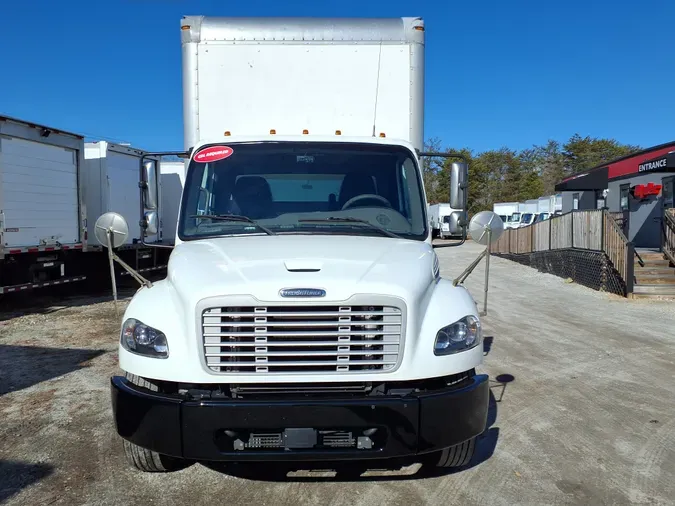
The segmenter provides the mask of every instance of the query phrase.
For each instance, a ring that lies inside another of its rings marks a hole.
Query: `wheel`
[[[461,467],[468,464],[474,455],[475,449],[476,438],[473,438],[458,445],[444,449],[438,453],[438,459],[436,463],[436,467],[447,468]]]
[[[161,454],[157,452],[141,447],[133,443],[123,439],[123,446],[126,459],[128,463],[137,469],[144,472],[153,472],[158,473],[175,471],[183,469],[189,466],[191,462],[186,460]],[[158,393],[159,389],[158,385],[142,377],[125,372],[125,378],[135,385]]]
[[[149,450],[123,439],[124,452],[128,463],[140,471],[158,473],[175,471],[183,469],[190,465],[189,461],[160,454],[154,451]]]

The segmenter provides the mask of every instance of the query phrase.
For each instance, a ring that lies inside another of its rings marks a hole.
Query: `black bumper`
[[[112,406],[117,430],[120,436],[142,447],[168,455],[201,461],[300,460],[344,460],[401,457],[427,453],[458,444],[482,433],[486,427],[489,393],[488,376],[476,375],[460,388],[399,397],[386,396],[350,399],[306,399],[275,401],[233,400],[186,400],[178,396],[159,394],[138,388],[117,375],[111,379]],[[241,439],[246,440],[251,433],[266,435],[281,434],[282,446],[278,448],[241,448]],[[353,434],[355,442],[359,436],[369,435],[364,445],[360,439],[358,447],[329,447],[323,444],[323,433]],[[285,431],[292,428],[305,430]]]

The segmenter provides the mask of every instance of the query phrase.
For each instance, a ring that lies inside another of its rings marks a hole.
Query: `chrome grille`
[[[336,373],[389,371],[397,366],[402,346],[402,312],[396,306],[265,306],[225,307],[208,308],[202,312],[202,330],[205,355],[207,366],[217,373]]]

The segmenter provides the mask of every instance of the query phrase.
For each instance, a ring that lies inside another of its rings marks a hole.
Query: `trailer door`
[[[121,214],[126,220],[129,227],[129,237],[126,244],[131,244],[134,239],[140,239],[140,191],[138,185],[140,174],[139,157],[108,150],[106,158],[107,169],[108,201],[107,210]]]
[[[57,244],[71,244],[79,242],[80,229],[78,212],[79,206],[77,183],[77,152],[72,149],[11,137],[1,136],[0,141],[0,211],[3,222],[5,247],[12,248]]]

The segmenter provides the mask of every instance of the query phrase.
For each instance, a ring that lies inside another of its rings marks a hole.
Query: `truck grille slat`
[[[324,336],[328,337],[341,336],[362,336],[365,334],[373,334],[385,336],[399,336],[401,332],[397,329],[396,331],[390,331],[386,332],[380,331],[379,332],[373,331],[368,332],[358,331],[342,331],[338,332],[314,331],[274,332],[236,332],[236,335],[240,337],[248,337],[257,336],[263,334],[268,336],[285,337],[319,337]],[[224,337],[232,335],[232,332],[205,332],[202,334],[206,337]]]
[[[335,347],[344,341],[314,341],[310,340],[304,341],[287,340],[271,341],[267,340],[264,345],[268,347],[301,347],[305,348],[310,347]],[[384,344],[398,346],[399,340],[394,341],[389,339],[385,340],[365,339],[365,340],[352,341],[360,346],[371,345],[380,345]],[[260,346],[260,341],[245,342],[237,341],[228,346],[246,349],[249,348]],[[226,347],[226,344],[218,338],[213,338],[210,336],[204,340],[206,346]],[[240,334],[236,337],[242,337]]]
[[[319,356],[328,357],[337,354],[342,356],[390,355],[390,352],[375,352],[371,350],[359,351],[343,350],[338,353],[338,350],[318,350],[280,351],[282,352],[262,350],[261,351],[245,352],[237,352],[205,353],[205,357],[255,357],[264,356],[268,357],[305,356]],[[221,345],[221,349],[226,347]],[[333,346],[337,347],[334,342]]]
[[[201,321],[204,355],[208,368],[215,372],[249,374],[290,373],[322,373],[386,372],[394,369],[400,361],[403,321],[402,309],[392,306],[281,306],[211,307],[202,312]]]

